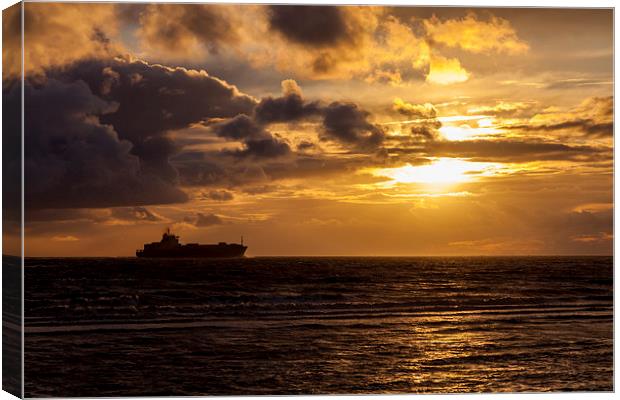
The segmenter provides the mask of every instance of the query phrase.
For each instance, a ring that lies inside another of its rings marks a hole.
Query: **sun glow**
[[[370,173],[375,176],[386,177],[392,179],[391,185],[399,183],[406,184],[414,183],[427,184],[437,184],[441,185],[468,182],[473,180],[477,177],[495,175],[502,167],[500,163],[474,162],[453,158],[436,158],[432,163],[419,166],[414,166],[410,164],[396,168],[384,168],[371,170]]]
[[[492,122],[488,119],[482,119],[478,121],[479,126],[474,128],[468,125],[462,125],[458,126],[450,125],[445,125],[438,129],[439,131],[444,138],[451,141],[457,141],[470,140],[486,136],[490,136],[498,134],[499,132],[496,128],[492,126]]]

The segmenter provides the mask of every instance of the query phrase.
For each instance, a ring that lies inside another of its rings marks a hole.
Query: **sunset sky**
[[[157,241],[168,225],[186,242],[246,241],[249,255],[467,255],[612,254],[613,242],[613,13],[611,9],[505,9],[384,7],[303,7],[255,5],[107,4],[25,3],[25,104],[26,256],[130,256],[146,242]],[[19,63],[7,64],[7,56],[19,48],[4,45],[4,102],[18,101]],[[20,17],[15,10],[4,13],[4,34],[8,36]]]

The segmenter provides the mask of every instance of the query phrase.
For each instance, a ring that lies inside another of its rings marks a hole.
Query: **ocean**
[[[377,258],[263,257],[222,260],[107,258],[28,258],[25,264],[25,397],[208,395],[436,393],[574,391],[613,391],[613,261],[611,257],[480,257]]]

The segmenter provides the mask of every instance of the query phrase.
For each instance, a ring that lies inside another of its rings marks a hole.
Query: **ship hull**
[[[236,244],[227,244],[225,245],[214,245],[180,246],[176,248],[162,249],[149,249],[139,250],[135,253],[137,257],[146,258],[232,258],[243,257],[247,248],[248,247]]]

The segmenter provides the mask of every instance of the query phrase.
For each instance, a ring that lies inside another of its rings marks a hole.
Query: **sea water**
[[[342,258],[254,258],[218,260],[110,258],[29,258],[25,268],[25,396],[48,396],[212,395],[417,393],[577,391],[613,391],[613,258],[609,257]]]

